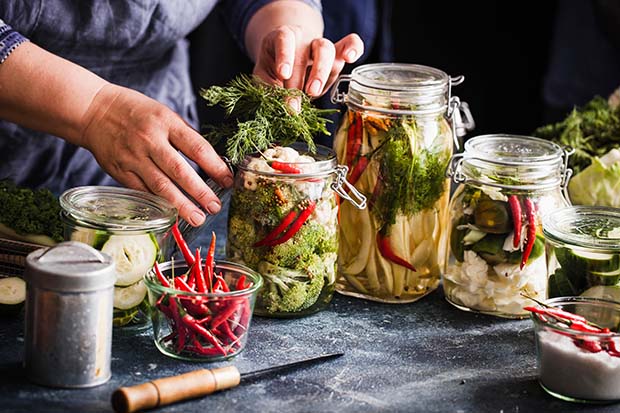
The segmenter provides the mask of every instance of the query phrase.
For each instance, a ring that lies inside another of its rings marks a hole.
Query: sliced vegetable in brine
[[[18,277],[8,277],[6,278],[0,278],[0,314],[12,314],[21,310],[26,298],[26,284],[24,280]]]
[[[114,287],[114,308],[126,310],[139,306],[147,295],[147,289],[143,281],[141,280],[127,287]]]
[[[139,235],[111,235],[107,242],[102,246],[101,251],[111,256],[116,265],[117,279],[116,286],[127,286],[135,283],[141,279],[152,267],[156,260],[158,252],[158,247],[153,237],[149,234],[141,234]]]

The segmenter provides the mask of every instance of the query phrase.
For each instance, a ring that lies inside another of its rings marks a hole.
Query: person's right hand
[[[120,183],[128,187],[154,193],[170,201],[178,210],[180,216],[194,226],[204,223],[205,215],[198,206],[182,193],[181,188],[210,214],[217,213],[221,207],[221,202],[185,159],[180,155],[178,150],[191,159],[219,184],[225,187],[232,186],[232,175],[225,162],[219,157],[210,144],[178,115],[164,105],[136,91],[108,83],[97,93],[84,117],[84,127],[79,144],[92,152],[101,167]]]

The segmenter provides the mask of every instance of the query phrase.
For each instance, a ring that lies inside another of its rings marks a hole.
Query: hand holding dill
[[[263,151],[276,143],[285,146],[302,139],[313,153],[316,149],[313,139],[316,134],[321,133],[329,135],[326,124],[331,121],[323,116],[338,110],[320,109],[313,106],[308,96],[299,90],[269,85],[257,78],[242,74],[223,87],[215,86],[201,90],[200,94],[208,106],[220,105],[226,112],[226,121],[219,126],[207,125],[204,135],[213,146],[222,139],[226,139],[226,155],[234,165],[239,163],[247,154],[258,151]],[[295,97],[301,101],[299,113],[295,113],[287,102]]]

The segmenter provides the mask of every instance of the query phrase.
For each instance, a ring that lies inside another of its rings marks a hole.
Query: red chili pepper
[[[170,288],[170,284],[169,282],[164,276],[159,267],[157,262],[155,262],[154,265],[154,270],[156,275],[158,279],[162,285],[163,286],[167,288]]]
[[[600,343],[596,341],[588,339],[575,339],[574,344],[578,347],[586,350],[593,353],[597,353],[602,351],[603,349]]]
[[[238,278],[235,286],[235,290],[238,291],[242,290],[246,288],[245,286],[246,276],[242,274]]]
[[[289,174],[299,174],[303,171],[299,168],[294,166],[289,163],[282,162],[274,160],[273,161],[269,161],[267,162],[269,166],[278,171],[283,172]]]
[[[377,232],[376,239],[377,246],[379,251],[384,258],[396,264],[404,267],[412,271],[416,271],[415,267],[404,259],[395,254],[390,245],[390,241],[389,237],[384,233],[388,232],[385,230],[381,230]]]
[[[230,292],[228,285],[224,279],[221,275],[216,275],[215,277],[216,281],[215,285],[214,290],[218,291],[227,292],[225,293]]]
[[[190,330],[204,338],[215,348],[223,355],[227,354],[215,336],[209,331],[201,325],[197,323],[197,320],[189,314],[185,314],[181,319],[184,325],[190,329]]]
[[[523,310],[534,312],[538,314],[542,314],[569,321],[577,321],[581,322],[588,323],[588,321],[585,317],[574,314],[556,307],[540,307],[526,306]]]
[[[255,247],[265,246],[269,242],[273,240],[282,234],[289,226],[294,221],[298,214],[297,209],[293,209],[283,218],[279,225],[267,234],[264,238],[257,242],[252,245]]]
[[[355,185],[368,165],[370,161],[370,154],[366,154],[359,157],[357,161],[351,170],[347,178],[348,182],[352,185]]]
[[[229,339],[229,343],[232,347],[233,345],[238,344],[239,338],[233,332],[228,322],[226,322],[221,324],[224,335]]]
[[[515,248],[519,247],[520,243],[521,236],[522,220],[521,216],[522,214],[521,206],[519,200],[516,195],[509,195],[508,199],[513,221],[514,234],[513,239],[513,247]]]
[[[536,227],[535,208],[533,202],[530,198],[525,198],[524,202],[526,209],[526,214],[528,222],[526,246],[523,252],[520,268],[521,270],[525,266],[533,248],[536,238]]]
[[[206,281],[209,287],[209,292],[213,292],[213,287],[214,265],[214,256],[216,244],[216,237],[215,232],[212,232],[212,237],[210,246],[205,261],[205,269],[204,273],[206,277]]]
[[[238,309],[240,303],[236,300],[231,300],[226,308],[220,311],[213,319],[210,324],[211,328],[216,328],[234,314]]]
[[[359,112],[350,111],[349,114],[351,114],[349,128],[347,132],[347,149],[346,153],[345,162],[348,167],[351,167],[354,161],[359,154],[363,138],[363,129],[362,125],[363,123],[361,115]]]
[[[192,266],[194,262],[194,258],[188,245],[183,238],[178,227],[178,221],[172,226],[172,233],[175,240],[188,266]]]
[[[192,268],[193,275],[196,283],[196,288],[197,292],[202,293],[206,292],[207,287],[202,269],[200,264],[201,260],[200,255],[200,249],[196,248],[195,259],[195,264]]]
[[[180,315],[178,305],[175,299],[171,297],[169,301],[169,310],[172,316],[173,322],[178,334],[177,339],[176,347],[177,353],[180,353],[183,349],[185,345],[188,333],[187,329],[183,326]]]
[[[188,285],[181,277],[175,277],[174,280],[174,284],[176,289],[187,292],[191,292],[193,293],[196,291]]]
[[[187,349],[194,352],[207,356],[216,356],[221,355],[221,351],[217,348],[213,347],[207,348],[203,347],[199,340],[194,336],[193,341],[192,339],[193,344],[194,345],[187,348]]]
[[[309,200],[307,205],[301,212],[287,230],[279,237],[267,242],[263,245],[272,247],[278,245],[287,241],[295,235],[306,221],[309,217],[314,211],[316,207],[316,202],[313,200]]]
[[[603,333],[602,329],[588,325],[589,324],[579,321],[571,321],[569,326],[571,329],[583,332],[592,333]]]

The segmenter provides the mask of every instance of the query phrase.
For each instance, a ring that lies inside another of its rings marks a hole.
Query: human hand
[[[349,34],[334,44],[326,38],[311,38],[307,35],[297,26],[283,25],[268,33],[263,39],[254,70],[254,74],[268,82],[289,88],[296,88],[305,91],[310,97],[318,97],[326,93],[334,82],[346,63],[353,63],[363,54],[364,48],[363,42],[357,34]]]
[[[79,144],[92,152],[101,167],[120,183],[128,187],[154,193],[170,201],[178,210],[181,217],[194,226],[204,223],[205,215],[198,206],[182,193],[181,188],[210,214],[217,213],[221,207],[221,202],[178,151],[194,161],[219,184],[225,187],[232,186],[232,175],[224,161],[219,157],[209,143],[180,117],[166,106],[140,93],[124,87],[108,84],[99,91],[84,116],[84,127]]]

